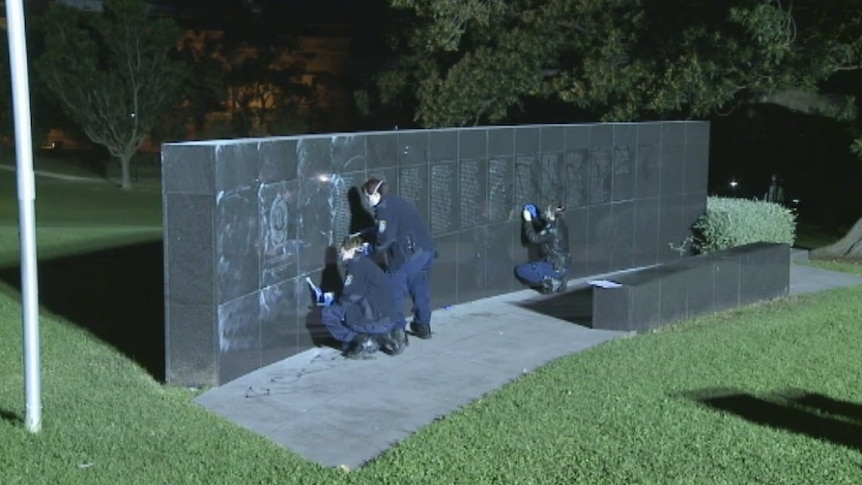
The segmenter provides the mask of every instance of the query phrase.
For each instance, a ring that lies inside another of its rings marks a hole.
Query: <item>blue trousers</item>
[[[551,263],[544,261],[535,261],[537,262],[526,263],[516,266],[515,271],[515,275],[524,282],[532,286],[540,286],[545,277],[560,278],[565,277],[567,270],[560,271],[556,271]]]
[[[430,287],[430,272],[434,259],[434,251],[422,250],[417,252],[391,275],[396,287],[396,309],[397,313],[396,324],[402,327],[406,326],[406,320],[403,311],[404,303],[408,295],[411,297],[413,305],[413,321],[422,324],[430,324],[431,316]]]
[[[379,334],[387,332],[393,328],[395,322],[388,318],[380,322],[347,322],[345,319],[345,306],[335,303],[322,309],[321,322],[335,339],[345,344],[350,342],[360,333],[371,335]]]

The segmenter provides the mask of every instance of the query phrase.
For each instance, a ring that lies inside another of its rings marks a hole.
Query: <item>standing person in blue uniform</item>
[[[408,294],[412,298],[413,308],[413,319],[410,323],[410,330],[417,337],[423,339],[431,339],[430,273],[436,254],[436,247],[430,232],[413,203],[406,199],[388,193],[388,186],[385,181],[377,178],[370,178],[362,187],[364,193],[375,212],[377,240],[376,250],[384,252],[388,260],[389,271],[398,288],[396,298],[396,310],[399,314],[398,326],[406,327],[406,320],[402,313],[404,302]]]
[[[356,359],[370,358],[378,349],[393,355],[400,354],[406,345],[406,339],[398,339],[398,333],[394,283],[375,262],[365,256],[363,242],[359,236],[348,236],[340,247],[340,255],[346,266],[343,290],[337,301],[324,307],[322,311],[322,323],[336,340],[342,342],[345,357]]]
[[[540,217],[538,209],[535,205],[529,204],[522,210],[523,220],[522,228],[527,239],[530,243],[538,245],[540,260],[519,265],[515,269],[516,276],[522,281],[546,294],[564,291],[567,285],[566,277],[571,261],[568,233],[568,229],[563,216],[565,209],[557,203],[552,203],[547,206],[544,212]],[[540,226],[538,232],[535,223]]]

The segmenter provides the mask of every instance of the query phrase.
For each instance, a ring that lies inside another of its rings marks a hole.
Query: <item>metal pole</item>
[[[19,204],[19,215],[21,258],[24,356],[26,411],[25,423],[28,430],[35,433],[41,430],[41,406],[39,341],[37,260],[35,228],[35,188],[32,153],[30,101],[23,0],[6,0],[7,31],[9,47],[14,113],[15,141],[17,165],[17,188]]]

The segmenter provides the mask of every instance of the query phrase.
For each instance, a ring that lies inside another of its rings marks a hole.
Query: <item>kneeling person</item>
[[[567,226],[564,219],[564,207],[556,203],[548,204],[544,213],[540,215],[536,207],[529,205],[523,210],[523,230],[526,237],[529,242],[538,246],[541,260],[522,264],[515,268],[515,274],[522,281],[533,287],[537,287],[544,294],[561,292],[565,290],[567,285],[566,278],[571,261]],[[535,218],[542,228],[538,232],[534,225]]]
[[[407,338],[403,328],[396,325],[395,287],[391,280],[378,265],[364,254],[362,240],[357,236],[346,238],[340,248],[341,259],[347,264],[343,290],[336,303],[322,309],[322,322],[335,339],[343,343],[346,358],[368,358],[379,349],[392,355],[400,354],[407,345]]]

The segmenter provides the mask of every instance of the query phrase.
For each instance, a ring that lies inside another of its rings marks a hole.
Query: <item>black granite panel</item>
[[[661,123],[662,137],[662,145],[684,145],[686,142],[686,127],[688,123],[684,122],[678,122],[670,121]]]
[[[338,245],[347,235],[369,227],[373,226],[373,219],[367,208],[367,202],[361,195],[361,186],[366,179],[366,172],[345,172],[333,175],[330,180],[331,186],[331,197],[328,202],[330,211],[333,215],[333,242]]]
[[[213,287],[215,278],[213,208],[212,196],[193,194],[168,193],[164,195],[165,205],[165,268],[167,297],[170,302],[191,305],[200,304],[213,305]]]
[[[662,142],[662,122],[646,122],[637,124],[638,136],[638,146],[648,146],[655,145],[660,146]]]
[[[635,198],[658,197],[661,193],[661,146],[657,144],[638,146],[635,159]]]
[[[510,127],[488,127],[488,157],[512,157],[514,154],[514,145],[515,129]]]
[[[296,151],[298,168],[297,169],[298,177],[302,178],[323,177],[331,175],[334,171],[332,156],[332,138],[323,136],[316,136],[312,137],[303,137],[298,139]]]
[[[458,143],[459,131],[455,129],[445,129],[443,130],[434,130],[429,132],[429,160],[431,163],[445,161],[449,162],[458,160]]]
[[[706,193],[705,192],[687,194],[683,196],[684,202],[682,208],[682,226],[686,236],[693,235],[693,224],[706,212]]]
[[[633,289],[626,286],[615,288],[593,288],[592,327],[597,329],[616,330],[630,330],[632,317],[631,309],[632,293]]]
[[[228,192],[243,187],[256,186],[261,167],[262,158],[257,144],[237,142],[232,140],[223,142],[216,147],[215,178],[216,190]]]
[[[590,199],[590,161],[588,149],[571,150],[565,154],[566,158],[564,169],[561,175],[566,188],[566,194],[565,203],[569,209],[588,206]]]
[[[401,167],[399,171],[398,184],[398,193],[403,197],[413,202],[416,206],[423,221],[428,221],[430,212],[430,190],[429,167],[427,163],[422,165],[417,165]]]
[[[261,162],[260,166],[259,183],[264,184],[297,179],[297,140],[293,139],[275,138],[270,138],[258,143]]]
[[[397,132],[398,154],[398,159],[401,166],[422,164],[426,164],[429,160],[429,132],[424,130],[416,131],[401,131]]]
[[[611,245],[614,229],[611,209],[609,205],[600,205],[588,207],[587,250],[587,274],[596,274],[605,273],[610,270],[610,253]]]
[[[542,195],[540,189],[539,166],[539,162],[536,155],[520,155],[515,157],[514,166],[514,184],[515,206],[519,209],[528,203],[541,204]]]
[[[634,288],[631,292],[631,300],[630,304],[631,308],[631,330],[645,330],[653,328],[662,323],[661,318],[661,284],[660,280],[651,280],[643,283]]]
[[[661,276],[660,313],[660,318],[663,323],[669,323],[685,319],[686,315],[687,286],[689,282],[685,272],[675,267],[660,267],[659,271],[666,273]]]
[[[602,204],[611,202],[613,173],[613,147],[594,148],[590,153],[589,188],[590,204]]]
[[[708,186],[708,145],[686,145],[684,149],[684,185],[683,189],[685,193],[706,193]]]
[[[299,308],[300,298],[309,292],[303,278],[291,278],[263,288],[259,291],[259,299],[261,347],[261,362],[262,366],[281,360],[300,351],[299,344],[299,338],[300,332],[306,333],[305,322],[301,321]],[[302,292],[296,291],[302,287]],[[301,286],[296,283],[301,281]],[[307,299],[302,301],[307,304]]]
[[[723,254],[713,254],[708,256],[713,260],[714,304],[714,310],[719,311],[734,308],[739,305],[740,285],[741,270],[738,256]]]
[[[665,262],[678,259],[682,255],[678,249],[682,247],[685,240],[689,233],[688,229],[683,224],[682,217],[685,200],[684,196],[680,195],[674,196],[660,197],[660,200],[658,254],[659,262]]]
[[[207,144],[191,144],[187,145],[167,144],[163,146],[162,157],[162,169],[163,191],[167,193],[210,194],[215,193],[215,145]]]
[[[636,169],[635,165],[636,153],[636,149],[634,145],[621,146],[619,145],[614,147],[613,156],[612,200],[614,202],[631,200],[634,196]]]
[[[171,301],[171,295],[166,296],[166,379],[167,383],[201,387],[219,385],[216,359],[218,348],[216,332],[217,324],[214,305],[210,303],[206,304],[187,304]]]
[[[657,197],[643,199],[637,200],[634,204],[635,217],[634,230],[635,231],[633,251],[633,267],[649,266],[658,263],[659,237],[660,201]]]
[[[611,148],[614,144],[614,124],[609,123],[591,124],[590,137],[590,147],[595,150],[596,149]]]
[[[568,209],[565,214],[565,218],[568,229],[570,249],[572,260],[569,277],[574,278],[584,277],[588,275],[588,243],[589,221],[589,209],[585,208],[578,208],[576,209]]]
[[[327,248],[336,247],[340,241],[335,229],[335,213],[333,205],[339,194],[339,189],[326,177],[319,178],[308,178],[299,180],[298,202],[299,224],[297,232],[299,252],[298,261],[298,274],[304,274],[319,270],[323,267],[327,259]],[[346,192],[341,195],[346,197]]]
[[[218,305],[219,364],[219,383],[225,383],[261,367],[261,337],[260,314],[260,298],[259,291],[255,291],[229,302]]]
[[[561,125],[552,125],[548,126],[542,126],[540,133],[540,148],[541,152],[563,152],[565,149],[565,136],[564,127]]]
[[[457,232],[457,290],[458,304],[486,297],[486,284],[485,263],[483,256],[485,241],[483,228],[479,227],[473,229]]]
[[[563,153],[542,153],[539,157],[540,166],[538,175],[539,183],[539,191],[541,195],[539,203],[543,206],[550,202],[555,201],[564,204],[568,194],[568,189],[565,183],[566,170]]]
[[[367,159],[367,168],[372,176],[381,168],[398,166],[398,147],[397,132],[389,133],[375,133],[366,135]]]
[[[346,134],[331,137],[332,163],[333,173],[352,172],[360,172],[366,169],[367,154],[366,137],[364,134]]]
[[[686,122],[686,143],[692,145],[708,145],[710,140],[710,123],[704,121]]]
[[[685,146],[681,145],[663,144],[661,157],[661,178],[660,183],[661,197],[670,196],[682,194],[684,190],[684,162]]]
[[[488,161],[488,212],[487,217],[489,223],[498,223],[517,219],[521,212],[520,207],[516,206],[514,198],[514,162],[512,157],[495,156]]]
[[[385,181],[389,189],[389,193],[396,194],[400,194],[398,181],[399,169],[398,167],[390,167],[388,168],[380,168],[373,170],[369,170],[367,174],[368,178],[375,177]],[[367,201],[363,202],[367,205]]]
[[[712,259],[695,257],[685,261],[684,260],[686,269],[684,275],[687,280],[686,289],[686,310],[688,318],[692,318],[713,312],[715,308],[714,295],[714,264]]]
[[[489,218],[488,173],[488,161],[483,159],[473,160],[461,158],[458,165],[458,204],[456,209],[460,216],[460,229],[471,229],[487,223]]]
[[[255,186],[223,193],[216,201],[215,234],[216,243],[215,252],[215,262],[217,270],[216,289],[216,302],[221,303],[230,301],[259,289],[261,272],[260,241],[260,204],[258,198],[258,191]]]
[[[297,346],[300,351],[317,346],[335,346],[340,349],[340,344],[334,340],[329,332],[323,325],[321,321],[321,308],[314,304],[310,290],[305,280],[306,277],[310,278],[315,284],[327,291],[337,291],[342,285],[342,275],[333,255],[332,262],[322,270],[313,272],[305,276],[295,279],[295,291],[298,308]]]
[[[623,146],[624,147],[636,147],[638,144],[638,123],[619,123],[613,125],[614,133],[614,140],[613,145],[617,147]]]
[[[299,253],[303,243],[299,237],[300,215],[298,208],[299,191],[297,180],[261,185],[258,194],[260,214],[260,254],[261,268],[260,285],[267,286],[297,275]]]
[[[458,300],[457,295],[458,271],[457,260],[458,256],[457,252],[458,234],[453,233],[435,238],[438,256],[431,270],[431,300],[433,309],[442,308],[456,304]]]
[[[487,133],[487,129],[483,128],[467,128],[459,131],[458,145],[459,149],[458,154],[459,159],[485,159],[487,156],[487,148],[488,142]]]
[[[591,146],[590,142],[591,130],[592,129],[591,125],[570,125],[564,127],[565,147],[567,151],[589,150]]]
[[[787,295],[789,288],[790,251],[787,245],[763,243],[756,243],[733,249],[740,259],[741,276],[740,281],[740,305]]]
[[[430,216],[428,222],[433,236],[443,235],[459,229],[460,204],[458,194],[458,164],[454,161],[435,163],[430,164]]]
[[[515,136],[514,151],[515,155],[536,155],[540,150],[540,128],[535,126],[521,126],[515,128]]]
[[[622,203],[611,204],[611,210],[612,232],[610,240],[607,242],[610,247],[610,266],[611,270],[630,268],[634,266],[634,254],[636,207],[634,203],[630,202],[620,202]]]
[[[521,223],[512,222],[489,225],[482,228],[480,235],[483,243],[480,247],[480,258],[484,260],[486,281],[485,286],[489,295],[496,295],[512,291],[521,287],[513,276],[514,267],[521,262],[516,252],[516,247],[520,246],[519,232]]]

